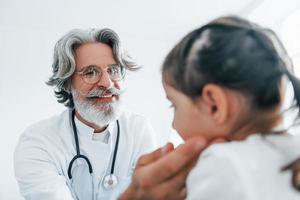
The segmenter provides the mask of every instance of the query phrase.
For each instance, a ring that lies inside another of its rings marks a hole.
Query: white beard
[[[87,121],[96,125],[100,127],[103,127],[109,124],[109,123],[118,119],[121,113],[121,108],[120,95],[118,100],[111,103],[106,103],[96,104],[94,100],[82,100],[80,97],[79,92],[78,92],[74,89],[72,89],[72,93],[74,105],[76,110],[80,115],[82,117]]]

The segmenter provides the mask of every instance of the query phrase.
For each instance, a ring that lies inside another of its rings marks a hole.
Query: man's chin
[[[86,120],[99,126],[103,126],[108,124],[113,121],[116,120],[117,114],[115,110],[111,107],[105,107],[107,108],[100,107],[102,108],[96,108],[94,107],[90,109],[94,110],[83,114],[83,118],[87,119]]]
[[[110,103],[106,104],[102,104],[98,105],[100,104],[93,105],[93,108],[99,112],[106,113],[112,113],[114,112],[114,108],[112,104]]]

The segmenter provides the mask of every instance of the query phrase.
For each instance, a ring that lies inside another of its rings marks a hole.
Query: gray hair
[[[56,44],[54,50],[54,55],[52,67],[52,74],[46,84],[54,87],[55,96],[57,97],[57,101],[64,104],[66,106],[71,108],[74,106],[71,93],[71,77],[75,70],[75,50],[81,45],[86,43],[97,42],[104,43],[108,45],[112,48],[113,54],[116,61],[121,67],[123,72],[129,70],[133,71],[139,68],[136,63],[132,60],[130,56],[122,50],[119,36],[111,29],[106,28],[104,29],[90,29],[88,30],[74,29],[69,32],[60,39]]]

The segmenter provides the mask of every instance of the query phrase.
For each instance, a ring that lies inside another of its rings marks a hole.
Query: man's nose
[[[113,87],[113,82],[110,77],[108,73],[105,71],[104,71],[100,79],[97,84],[98,86],[102,87],[109,88]]]

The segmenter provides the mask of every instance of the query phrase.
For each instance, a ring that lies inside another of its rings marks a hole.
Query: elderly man
[[[53,73],[47,84],[54,86],[58,102],[63,103],[68,109],[60,114],[31,126],[24,131],[15,150],[15,172],[21,193],[26,199],[51,200],[61,199],[65,200],[74,199],[86,200],[103,199],[142,199],[146,198],[157,199],[166,197],[180,199],[185,198],[185,188],[184,181],[191,165],[191,161],[203,146],[195,144],[184,146],[173,152],[168,153],[174,149],[168,144],[163,150],[158,150],[144,156],[136,163],[140,156],[156,149],[155,136],[147,121],[141,116],[123,110],[121,104],[122,98],[122,84],[126,70],[137,70],[135,63],[122,51],[118,35],[110,29],[96,30],[73,30],[64,36],[57,42],[54,52]],[[183,160],[178,164],[169,164],[178,159]],[[160,158],[164,155],[170,153],[168,157]],[[130,179],[134,171],[134,179]],[[199,148],[192,149],[193,145]]]

